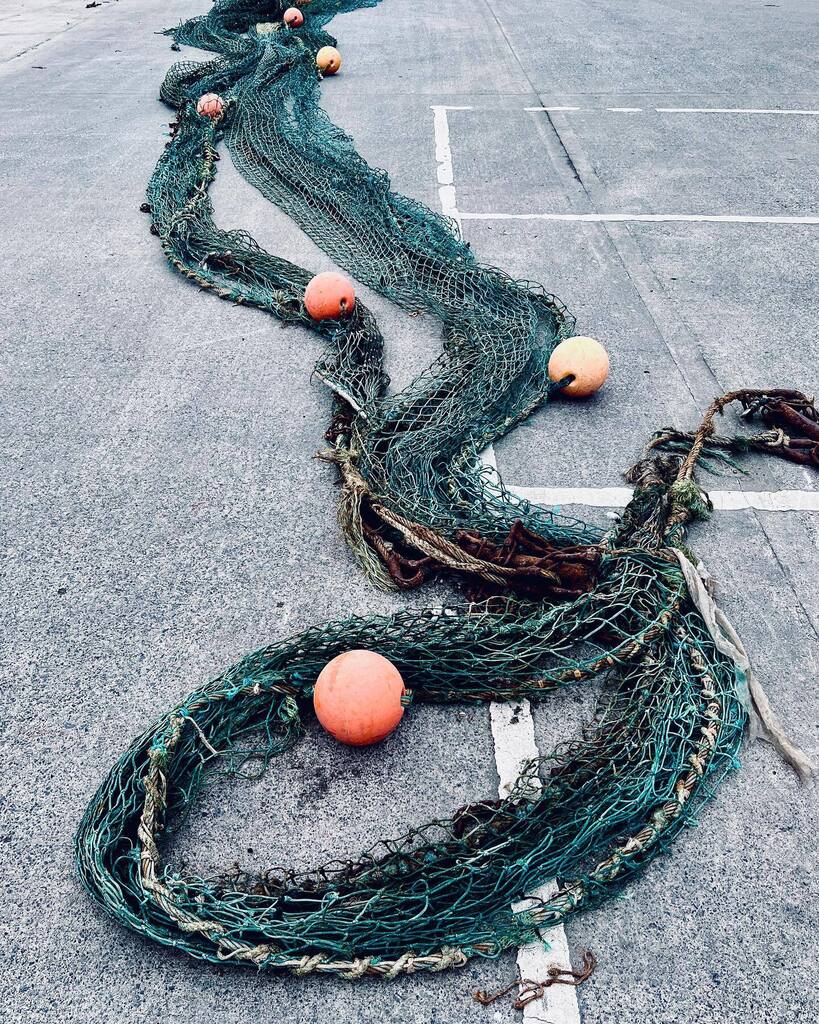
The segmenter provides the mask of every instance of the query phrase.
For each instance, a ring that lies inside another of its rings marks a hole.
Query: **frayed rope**
[[[714,581],[701,562],[696,567],[682,550],[674,548],[674,552],[683,571],[691,598],[705,621],[716,647],[736,664],[740,677],[746,679],[749,702],[749,710],[754,716],[752,733],[772,745],[783,759],[793,767],[802,782],[808,782],[816,775],[817,767],[809,758],[787,735],[782,725],[771,707],[767,694],[752,669],[748,655],[735,629],[712,597]]]

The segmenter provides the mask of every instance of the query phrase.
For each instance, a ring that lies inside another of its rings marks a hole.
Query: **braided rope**
[[[370,169],[319,107],[315,52],[332,41],[324,27],[336,13],[369,5],[377,0],[312,0],[303,27],[260,31],[256,22],[280,12],[280,0],[217,0],[208,14],[179,26],[175,39],[218,53],[208,64],[180,63],[168,73],[160,95],[179,111],[175,130],[148,187],[150,222],[172,267],[202,288],[314,331],[326,345],[315,371],[335,395],[329,439],[342,484],[339,517],[345,536],[372,580],[386,588],[403,566],[421,583],[428,564],[485,588],[486,599],[464,606],[327,622],[249,654],[166,713],[121,755],[90,802],[76,836],[76,857],[83,885],[104,909],[128,928],[203,960],[354,979],[442,971],[532,940],[538,928],[598,904],[667,848],[736,762],[747,718],[746,673],[723,640],[730,635],[695,593],[679,554],[688,524],[709,514],[708,498],[693,479],[697,465],[720,448],[713,421],[735,399],[774,432],[756,445],[806,464],[819,459],[819,426],[813,402],[795,392],[734,392],[716,401],[693,436],[664,432],[630,473],[635,496],[608,534],[513,496],[477,455],[552,396],[548,354],[573,328],[573,319],[555,296],[479,263],[450,221],[391,191],[385,172]],[[527,767],[505,800],[479,802],[375,845],[354,861],[324,865],[309,872],[230,872],[212,880],[177,871],[163,860],[162,837],[191,806],[207,776],[258,772],[299,740],[317,675],[329,659],[358,646],[377,650],[394,662],[417,701],[453,702],[546,698],[554,689],[601,678],[603,686],[594,719],[581,734]],[[361,301],[344,321],[312,322],[301,300],[310,272],[266,252],[247,234],[217,227],[209,195],[222,143],[245,178],[296,221],[340,266],[411,313],[427,311],[442,323],[443,353],[410,387],[390,395],[378,325]],[[546,904],[513,911],[512,904],[552,877],[561,884]],[[217,90],[227,101],[214,121],[196,114],[196,97]]]

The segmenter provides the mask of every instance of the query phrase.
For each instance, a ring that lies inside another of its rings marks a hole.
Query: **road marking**
[[[469,106],[432,105],[435,146],[435,156],[437,164],[437,178],[439,185],[439,198],[443,214],[455,220],[461,232],[461,222],[457,206],[448,117],[448,110],[472,110]]]
[[[708,494],[716,510],[727,511],[750,509],[773,512],[800,511],[819,512],[819,491],[802,490],[754,491],[708,490]],[[510,492],[535,504],[550,507],[566,505],[581,505],[606,508],[624,508],[632,498],[633,490],[627,487],[592,487],[582,488],[538,487],[510,487]]]
[[[633,222],[654,223],[677,222],[749,224],[808,225],[819,224],[819,216],[788,216],[720,215],[670,213],[665,214],[615,213],[545,213],[463,212],[458,210],[448,116],[450,110],[468,111],[476,109],[471,106],[432,105],[439,196],[442,212],[456,222],[461,234],[463,220],[482,221],[503,220],[605,223],[629,223]],[[579,110],[583,108],[566,106],[524,107],[526,111],[564,112]],[[654,108],[661,112],[717,112],[719,108]],[[611,111],[638,112],[642,108],[606,108]],[[760,110],[756,111],[724,108],[723,112],[768,112]],[[813,111],[802,111],[802,113],[818,113]]]
[[[498,472],[496,457],[494,447],[491,443],[487,448],[482,451],[480,455],[480,460],[483,466],[487,466],[496,472]]]
[[[539,755],[534,736],[534,725],[529,701],[522,700],[505,703],[491,703],[490,710],[492,731],[495,747],[495,757],[499,780],[498,794],[502,798],[506,798],[526,763]],[[571,969],[569,950],[563,925],[559,925],[539,931],[542,940],[520,947],[517,956],[519,978],[541,981],[547,978],[549,967],[555,964],[564,969]],[[580,1024],[579,1007],[575,987],[563,985],[555,985],[545,989],[543,997],[527,1004],[523,1010],[523,1021],[541,1022],[551,1024]],[[533,895],[546,901],[557,889],[556,882],[550,881],[534,890]],[[528,901],[522,901],[520,906],[526,906]]]
[[[737,222],[736,218],[683,215],[629,215],[579,214],[547,215],[461,214],[458,210],[448,117],[449,109],[467,110],[472,108],[435,105],[433,109],[437,177],[442,211],[461,227],[462,219],[525,219],[599,221],[646,220],[712,220]],[[529,701],[521,700],[517,702],[489,704],[495,760],[499,778],[498,794],[502,799],[518,777],[524,763],[540,755],[534,737],[534,725]],[[571,970],[570,954],[563,924],[540,931],[541,941],[519,948],[517,956],[519,978],[543,980],[552,964]],[[518,495],[541,505],[582,504],[600,507],[625,507],[632,495],[631,488],[509,488]],[[553,1024],[582,1024],[575,987],[558,985],[545,988],[543,997],[528,1004],[523,1011],[523,1020]],[[812,500],[819,511],[819,492],[710,492],[716,508],[805,508]],[[738,222],[787,223],[819,223],[818,218],[740,218]],[[491,444],[480,454],[483,464],[497,471],[495,448]],[[551,879],[531,894],[547,900],[557,888],[557,882]],[[524,109],[563,112],[580,108],[540,108]],[[618,112],[639,112],[639,108],[610,108]]]
[[[490,221],[495,220],[532,220],[564,222],[613,223],[644,222],[649,223],[678,222],[690,222],[750,224],[812,225],[819,224],[819,216],[773,216],[739,215],[663,214],[613,213],[549,213],[459,212],[460,220]]]
[[[655,112],[666,113],[695,113],[718,114],[788,115],[795,116],[819,116],[819,110],[803,109],[757,108],[692,108],[654,108]]]
[[[753,108],[703,108],[689,107],[683,108],[661,107],[650,108],[656,113],[686,113],[719,114],[774,115],[805,116],[819,116],[819,110],[809,109]],[[604,107],[554,106],[532,106],[522,108],[529,112],[592,112],[599,111],[632,113],[633,112],[644,112],[646,108],[634,107]]]

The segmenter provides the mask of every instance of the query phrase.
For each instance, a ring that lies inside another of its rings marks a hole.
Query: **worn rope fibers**
[[[75,842],[80,875],[92,897],[123,925],[202,959],[356,977],[446,968],[529,941],[539,928],[598,903],[665,849],[736,761],[748,711],[744,674],[720,648],[691,600],[677,554],[687,522],[707,512],[707,499],[691,478],[698,457],[726,457],[708,422],[696,436],[668,434],[632,472],[636,497],[608,536],[510,495],[477,455],[548,398],[547,356],[574,323],[554,296],[479,263],[448,220],[391,190],[385,172],[371,169],[320,108],[315,51],[332,40],[323,27],[337,13],[371,5],[377,0],[312,0],[301,28],[256,29],[258,23],[279,22],[283,3],[218,0],[209,13],[175,29],[175,40],[216,52],[214,61],[172,67],[160,95],[179,111],[174,133],[147,189],[153,227],[171,264],[202,287],[316,331],[327,346],[316,371],[335,394],[327,457],[338,463],[342,481],[341,520],[346,536],[375,583],[412,586],[437,572],[463,577],[474,600],[468,607],[329,622],[250,654],[161,717],[119,759],[88,806]],[[375,846],[355,861],[311,871],[206,879],[177,873],[163,863],[158,837],[192,802],[207,775],[254,772],[297,742],[316,676],[327,660],[350,648],[373,648],[394,661],[418,701],[463,702],[546,697],[553,689],[603,676],[606,683],[594,721],[580,737],[529,766],[508,799],[479,803]],[[222,141],[244,177],[297,222],[341,267],[406,309],[434,314],[442,323],[443,355],[409,387],[388,395],[379,327],[362,303],[346,321],[313,323],[301,303],[309,272],[262,250],[247,233],[217,228],[208,194]],[[513,912],[511,905],[550,877],[562,880],[555,896]],[[209,90],[227,98],[224,115],[213,121],[195,113],[195,100]],[[792,453],[789,435],[767,431],[750,446]],[[752,415],[766,415],[772,402],[749,393],[740,399]],[[812,407],[782,393],[780,400],[810,425]]]

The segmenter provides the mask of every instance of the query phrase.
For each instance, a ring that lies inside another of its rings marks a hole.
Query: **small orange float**
[[[221,96],[215,93],[206,93],[201,96],[197,102],[196,109],[200,115],[215,118],[221,115],[224,109],[224,101]]]
[[[300,10],[296,7],[289,7],[284,11],[283,20],[286,25],[292,28],[298,27],[302,25],[304,21],[304,16]]]
[[[333,75],[337,73],[341,66],[342,60],[340,52],[334,46],[323,46],[318,51],[316,55],[316,64],[324,75]]]
[[[386,658],[376,652],[365,650],[352,650],[335,657],[323,668],[316,681],[313,697],[315,713],[322,727],[340,742],[355,746],[364,746],[380,742],[395,730],[404,713],[402,698],[405,692],[403,680],[396,667]]]
[[[318,320],[337,319],[351,313],[355,304],[355,295],[352,283],[344,276],[335,272],[322,272],[312,278],[305,289],[304,302],[308,312],[313,319]]]
[[[550,357],[548,365],[548,375],[552,381],[558,382],[570,375],[574,378],[561,389],[561,393],[574,397],[586,397],[600,389],[608,378],[610,365],[608,355],[604,347],[592,337],[577,336],[565,340],[556,346]]]

